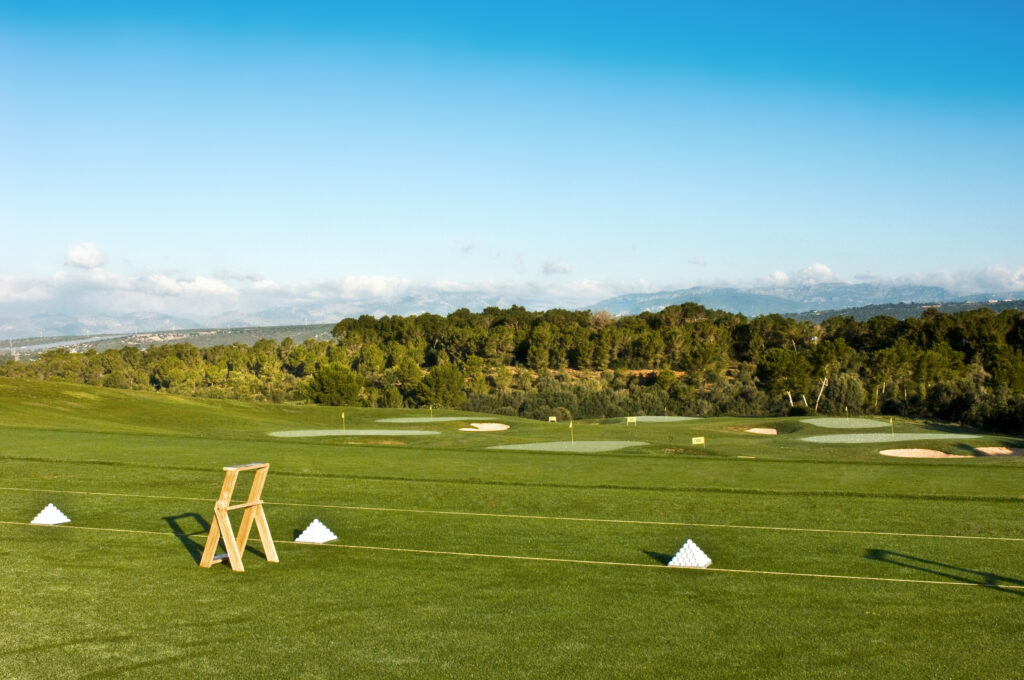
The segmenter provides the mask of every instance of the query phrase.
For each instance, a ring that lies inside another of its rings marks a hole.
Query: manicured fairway
[[[889,442],[830,445],[803,440],[822,430],[798,419],[702,419],[637,424],[549,423],[502,417],[512,428],[487,434],[459,432],[459,427],[488,418],[448,411],[408,426],[432,435],[276,438],[269,432],[341,429],[340,408],[201,400],[59,384],[0,380],[0,562],[4,616],[0,626],[0,677],[383,677],[709,677],[819,678],[824,677],[1017,677],[1024,661],[1024,458],[898,459],[877,455]],[[243,573],[197,567],[225,465],[269,461],[265,508],[282,562],[267,564],[250,541]],[[928,446],[959,455],[981,446],[1022,447],[1019,439],[895,421],[897,435],[953,434]],[[689,537],[714,560],[707,571],[663,566]],[[372,429],[384,418],[420,417],[418,411],[345,409],[347,429]],[[323,546],[292,542],[315,516],[339,536]],[[50,501],[71,518],[72,523],[48,528],[28,523]],[[606,452],[573,449],[575,441],[643,444]],[[750,427],[777,427],[780,436],[767,438],[743,432]],[[554,452],[489,447],[544,444],[561,447]],[[706,448],[689,445],[702,435]]]
[[[976,438],[978,436],[961,433],[904,433],[857,433],[809,436],[803,438],[804,441],[822,444],[864,444],[894,442],[941,440],[963,441]]]
[[[406,430],[384,429],[319,429],[315,430],[290,430],[270,432],[269,436],[284,438],[332,437],[405,436],[437,435],[438,431],[428,430]]]
[[[870,418],[850,418],[828,417],[818,417],[814,418],[801,419],[800,423],[813,425],[819,427],[834,429],[867,429],[888,427],[890,423]]]
[[[589,441],[585,440],[577,441],[557,441],[537,442],[525,444],[513,444],[494,446],[489,448],[499,450],[524,451],[547,451],[573,453],[577,452],[590,453],[614,451],[645,445],[649,442],[627,440],[621,441]]]

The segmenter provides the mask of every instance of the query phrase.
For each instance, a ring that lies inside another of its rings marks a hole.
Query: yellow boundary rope
[[[747,530],[859,535],[923,538],[1024,542],[1024,538],[1013,537],[952,535],[935,534],[816,528],[782,527],[747,525],[604,518],[592,518],[494,513],[461,511],[338,505],[264,501],[265,506],[298,507],[357,511],[385,512],[513,519],[641,525]],[[0,487],[0,491],[12,491],[136,498],[156,500],[175,500],[213,503],[215,499],[207,498],[130,494],[107,492],[71,491],[47,489]]]
[[[676,569],[660,564],[636,563],[529,556],[506,555],[375,546],[333,544],[308,544],[279,540],[280,543],[338,549],[379,551],[448,556],[539,562],[662,569]],[[826,574],[707,567],[702,569],[692,568],[688,570],[720,573],[829,579],[956,586],[988,587],[993,589],[1024,590],[1024,585],[995,585],[963,581],[948,581]],[[19,526],[39,528],[46,526],[57,529],[70,529],[178,537],[196,535],[170,532],[62,525],[35,525],[25,522],[0,521],[0,525]]]

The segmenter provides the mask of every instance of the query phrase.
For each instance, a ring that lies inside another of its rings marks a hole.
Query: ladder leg
[[[242,557],[236,543],[226,511],[222,510],[218,510],[217,515],[217,520],[221,527],[221,532],[224,538],[224,542],[227,552],[230,565],[233,571],[239,572],[243,572]]]
[[[200,563],[200,567],[208,568],[212,566],[221,533],[220,525],[215,516],[212,522]]]
[[[267,561],[277,563],[279,560],[272,538],[267,520],[262,505],[256,507],[255,521],[262,545]]]
[[[251,530],[254,517],[256,510],[262,506],[251,506],[245,509],[239,528],[236,544],[240,552],[244,552]],[[260,500],[269,466],[266,466],[256,470],[251,488],[248,497],[247,502],[254,502]]]

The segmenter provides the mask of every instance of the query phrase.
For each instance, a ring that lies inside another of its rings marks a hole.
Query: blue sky
[[[336,294],[379,295],[425,288],[547,291],[558,300],[593,300],[615,293],[726,283],[892,279],[924,281],[970,290],[1024,290],[1024,5],[1017,2],[616,2],[413,3],[399,2],[0,2],[0,313],[112,304],[169,311],[207,304],[220,310]]]

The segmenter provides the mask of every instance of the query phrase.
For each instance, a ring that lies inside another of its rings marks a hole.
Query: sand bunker
[[[974,450],[980,453],[989,456],[1024,456],[1024,448],[1013,448],[1001,446],[997,446],[995,447],[979,447]]]
[[[751,428],[744,431],[750,433],[764,435],[777,435],[778,433],[775,428]]]
[[[435,417],[421,416],[415,417],[398,417],[379,419],[375,422],[384,423],[421,423],[461,421],[469,420],[469,417],[461,416],[441,416]]]
[[[801,423],[832,429],[861,429],[880,428],[889,426],[889,423],[867,418],[850,418],[828,417],[822,417],[818,418],[809,418],[800,420]]]
[[[935,450],[914,448],[912,449],[889,449],[880,451],[881,455],[904,458],[970,458],[973,456],[963,455],[951,454]]]
[[[269,436],[286,438],[307,437],[350,436],[409,436],[438,435],[438,431],[416,430],[370,429],[333,429],[329,430],[299,430],[271,432]]]
[[[850,434],[820,435],[801,438],[804,441],[823,444],[852,444],[928,440],[946,440],[951,439],[955,440],[976,438],[981,435],[942,433],[852,433]]]
[[[508,424],[493,422],[484,422],[482,423],[470,423],[470,427],[459,428],[459,431],[466,432],[488,432],[509,430],[510,426]]]
[[[648,445],[647,441],[579,441],[573,442],[565,441],[557,442],[539,442],[523,444],[503,445],[487,447],[490,449],[532,451],[577,452],[602,452],[613,451],[632,447]]]

